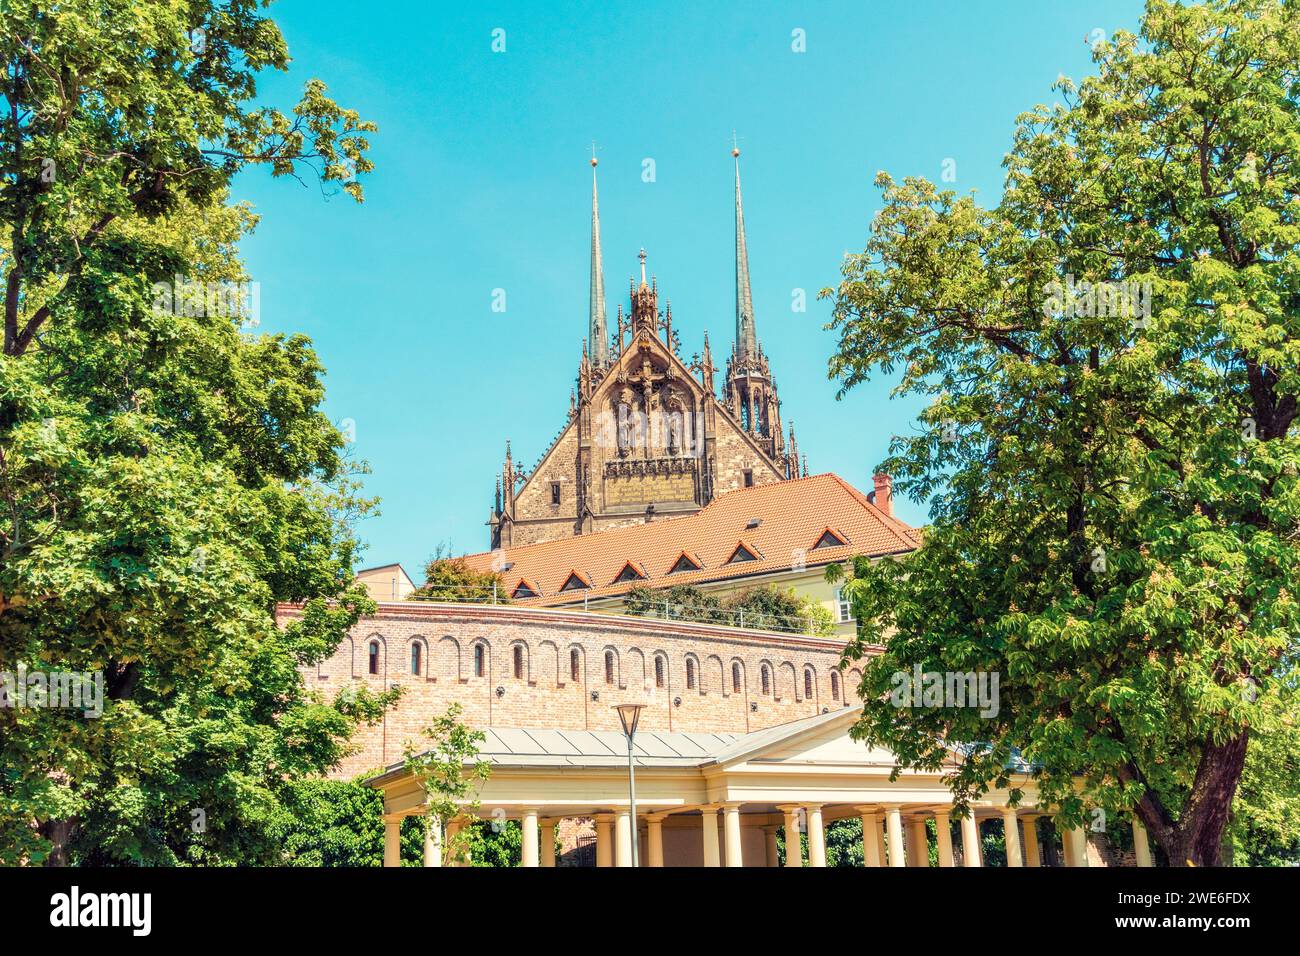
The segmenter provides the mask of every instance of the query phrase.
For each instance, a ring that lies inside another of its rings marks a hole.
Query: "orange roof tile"
[[[504,549],[515,581],[521,576],[538,585],[539,597],[518,599],[526,605],[562,604],[622,594],[637,586],[664,587],[679,584],[696,584],[788,570],[801,561],[808,566],[823,565],[857,555],[878,556],[915,550],[920,541],[920,531],[884,513],[869,502],[866,496],[832,473],[740,489],[720,496],[696,514],[564,539]],[[484,572],[493,568],[493,551],[465,556],[471,567]],[[848,542],[843,546],[811,548],[827,528]],[[628,561],[648,576],[646,580],[616,581]],[[758,559],[727,564],[741,540]],[[683,553],[701,566],[699,570],[668,573]],[[591,584],[590,590],[559,590],[574,572]]]

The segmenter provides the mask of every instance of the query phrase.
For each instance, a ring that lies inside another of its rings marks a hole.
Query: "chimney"
[[[893,517],[892,480],[888,474],[880,473],[873,476],[874,490],[872,497],[872,503],[887,516]]]

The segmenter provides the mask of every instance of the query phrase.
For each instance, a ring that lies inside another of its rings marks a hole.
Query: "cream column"
[[[462,824],[460,820],[451,820],[446,823],[444,849],[447,856],[446,865],[453,867],[462,867],[466,865],[463,855],[468,851],[460,847],[460,853],[454,852],[458,849],[453,841],[459,834]]]
[[[883,863],[880,854],[880,822],[876,811],[858,808],[861,816],[864,863],[865,867],[881,867]]]
[[[726,867],[743,867],[742,854],[742,845],[739,809],[740,803],[729,803],[724,805],[724,822]]]
[[[531,868],[539,867],[538,811],[534,809],[526,809],[521,812],[520,822],[522,835],[521,842],[521,866]]]
[[[953,850],[951,832],[951,820],[949,814],[941,811],[934,816],[936,828],[936,841],[938,853],[938,863],[940,867],[952,868],[955,864]]]
[[[764,827],[765,836],[766,866],[770,868],[774,868],[778,866],[779,853],[778,848],[776,827]]]
[[[383,819],[384,825],[384,835],[383,866],[388,867],[400,867],[400,829],[402,817],[398,815],[384,815]]]
[[[596,841],[597,846],[596,853],[596,867],[611,867],[613,860],[613,852],[611,831],[612,815],[608,814],[602,814],[595,817]]]
[[[620,810],[615,813],[614,840],[614,867],[631,867],[631,819],[629,810]]]
[[[441,822],[437,816],[431,814],[426,821],[426,827],[423,856],[423,866],[440,868],[442,864],[442,841]]]
[[[1025,866],[1031,868],[1037,868],[1041,866],[1036,824],[1037,816],[1030,814],[1023,817],[1024,841],[1024,856]]]
[[[1152,867],[1152,861],[1147,834],[1143,823],[1135,816],[1132,821],[1132,825],[1135,853],[1135,863],[1137,867]]]
[[[978,825],[971,810],[961,820],[961,827],[964,862],[965,867],[982,867]]]
[[[915,817],[908,821],[908,851],[909,865],[916,867],[928,867],[928,837],[924,817]]]
[[[648,867],[660,868],[664,866],[662,827],[664,816],[656,814],[647,816],[647,863]]]
[[[888,833],[888,843],[889,867],[906,867],[902,824],[899,805],[886,805],[886,822]]]
[[[718,805],[709,805],[701,808],[703,851],[703,866],[708,867],[720,867],[717,816]]]
[[[878,855],[880,859],[882,867],[886,866],[887,859],[887,855],[885,835],[885,825],[883,819],[878,827],[874,829],[874,837],[878,850]]]
[[[1001,810],[1004,824],[1004,841],[1008,868],[1020,868],[1024,866],[1016,810],[1008,807]]]
[[[810,805],[804,808],[807,820],[809,851],[809,867],[826,868],[825,837],[822,816],[822,809],[820,805]]]
[[[1068,865],[1072,867],[1087,867],[1087,839],[1086,830],[1082,827],[1072,829],[1068,832],[1067,853]]]
[[[558,820],[550,819],[540,821],[540,865],[544,868],[554,868],[556,864],[555,843],[555,831]]]
[[[802,847],[798,823],[798,808],[793,806],[783,806],[778,808],[784,813],[785,848],[786,852],[785,867],[802,867]]]

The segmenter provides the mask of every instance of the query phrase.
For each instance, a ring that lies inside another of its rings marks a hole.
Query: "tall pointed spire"
[[[593,146],[593,155],[590,162],[593,170],[591,257],[589,340],[589,356],[593,365],[603,367],[609,360],[609,336],[607,332],[602,258],[595,168],[597,164]]]
[[[735,177],[736,253],[736,330],[735,352],[739,359],[756,357],[758,352],[751,292],[739,170],[739,149],[733,144],[732,154],[736,165]]]

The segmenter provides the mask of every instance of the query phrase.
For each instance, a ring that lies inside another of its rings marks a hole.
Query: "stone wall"
[[[400,684],[404,696],[378,726],[361,728],[353,741],[359,749],[336,769],[335,776],[344,778],[401,761],[405,742],[418,739],[422,728],[453,701],[461,703],[465,721],[474,726],[608,730],[620,729],[613,704],[635,699],[648,704],[640,719],[643,730],[745,733],[857,703],[858,671],[838,672],[842,641],[599,613],[499,605],[461,605],[413,602],[381,605],[378,615],[360,621],[333,656],[305,674],[310,686],[331,698],[355,681],[378,691]],[[297,615],[298,608],[288,604],[279,609],[282,621]],[[377,646],[375,673],[370,673],[370,645]],[[413,647],[418,647],[418,674],[413,672]]]

